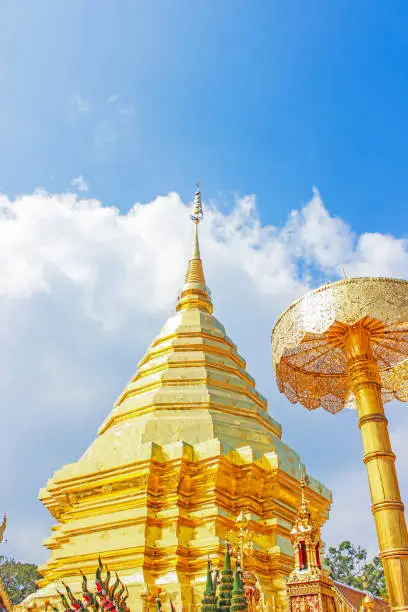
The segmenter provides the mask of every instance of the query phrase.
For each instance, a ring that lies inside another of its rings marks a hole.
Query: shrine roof
[[[347,601],[357,610],[359,610],[361,606],[362,601],[366,594],[366,592],[357,589],[344,584],[340,582],[335,581],[334,583],[336,587]],[[388,612],[390,608],[388,603],[380,597],[372,596],[375,604],[372,612]]]

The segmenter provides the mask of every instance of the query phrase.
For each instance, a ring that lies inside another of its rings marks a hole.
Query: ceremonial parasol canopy
[[[279,389],[293,403],[299,402],[310,410],[322,407],[332,413],[336,413],[346,406],[353,407],[354,401],[347,372],[347,358],[339,340],[350,327],[362,327],[369,332],[371,348],[380,371],[383,402],[387,402],[394,398],[408,402],[408,281],[395,279],[366,277],[345,279],[322,287],[309,293],[291,305],[278,319],[272,332],[273,363]]]

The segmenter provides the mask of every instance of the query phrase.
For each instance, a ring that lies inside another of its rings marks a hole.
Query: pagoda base
[[[59,522],[46,542],[51,551],[51,557],[45,566],[39,568],[44,577],[39,583],[40,589],[16,607],[16,612],[29,609],[44,609],[46,600],[58,604],[57,592],[63,579],[76,594],[81,592],[80,570],[89,577],[89,585],[94,580],[99,554],[112,573],[117,572],[129,591],[129,605],[132,610],[143,610],[142,593],[148,584],[151,593],[160,588],[163,602],[171,598],[177,610],[193,610],[202,603],[208,556],[212,561],[214,568],[221,565],[229,533],[237,530],[235,519],[242,509],[246,514],[254,548],[251,560],[251,569],[256,575],[267,600],[274,601],[275,610],[286,609],[285,579],[293,568],[293,553],[290,541],[290,530],[294,520],[300,493],[295,471],[288,473],[287,466],[299,464],[298,456],[277,439],[275,450],[259,456],[249,445],[236,449],[225,448],[217,438],[194,446],[181,442],[160,446],[150,443],[140,446],[140,461],[120,467],[121,479],[110,470],[103,473],[71,476],[62,480],[55,477],[41,497],[49,509],[65,508],[57,517]],[[324,523],[330,501],[316,482],[309,491],[316,515]],[[277,449],[285,451],[281,457]]]

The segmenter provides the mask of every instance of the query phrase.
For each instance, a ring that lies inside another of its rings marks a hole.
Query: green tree
[[[17,605],[28,595],[38,589],[35,582],[41,578],[36,565],[27,563],[17,562],[13,559],[0,555],[0,574],[5,588],[13,605]]]
[[[369,591],[374,595],[382,597],[386,595],[386,591],[383,567],[379,558],[375,557],[371,562],[367,562],[367,551],[363,548],[359,546],[355,546],[349,541],[344,541],[337,547],[329,547],[326,559],[327,564],[330,568],[330,574],[333,579],[355,588],[362,590],[364,589],[363,580],[363,574],[365,573]]]
[[[368,585],[368,590],[374,595],[387,598],[387,592],[386,587],[383,567],[381,561],[379,557],[374,557],[373,560],[365,565],[365,572]]]

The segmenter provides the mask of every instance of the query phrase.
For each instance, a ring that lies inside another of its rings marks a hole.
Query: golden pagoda
[[[246,364],[220,322],[213,315],[213,305],[205,280],[198,242],[198,225],[202,218],[201,194],[197,188],[191,217],[194,224],[193,249],[175,314],[170,317],[143,357],[136,372],[102,425],[95,440],[79,460],[56,471],[39,496],[57,522],[44,544],[52,551],[47,563],[39,568],[42,574],[39,590],[27,598],[17,609],[44,608],[44,602],[57,601],[56,592],[62,578],[74,592],[80,592],[80,569],[92,580],[100,556],[112,572],[117,571],[130,593],[128,603],[132,610],[142,610],[142,594],[159,589],[165,601],[172,600],[177,610],[198,610],[203,595],[208,557],[215,567],[220,564],[228,532],[238,529],[236,518],[244,510],[252,535],[251,569],[256,575],[264,595],[272,601],[276,611],[287,607],[285,580],[293,568],[294,560],[290,537],[301,495],[299,456],[281,440],[281,426],[268,414],[266,399],[256,390],[254,379],[246,372]],[[308,489],[309,502],[315,519],[320,526],[327,520],[331,497],[330,492],[316,480],[310,479]]]

